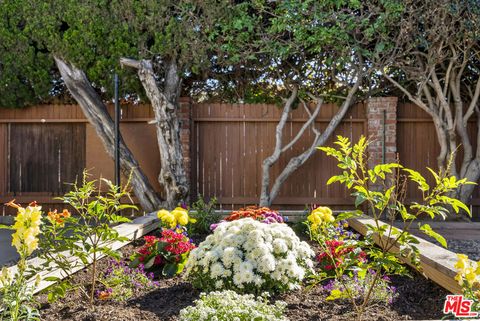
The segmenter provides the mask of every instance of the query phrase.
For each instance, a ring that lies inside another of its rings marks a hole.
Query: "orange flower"
[[[15,199],[12,200],[7,203],[4,204],[7,206],[11,206],[9,207],[17,208],[17,209],[21,207],[20,205],[15,203]]]
[[[66,209],[64,209],[61,215],[65,218],[69,218],[71,215],[71,213]]]
[[[111,294],[111,292],[105,291],[100,291],[98,295],[98,298],[101,300],[106,300],[110,298]]]
[[[63,212],[61,213],[57,213],[57,210],[52,211],[48,212],[48,218],[52,224],[57,224],[61,226],[65,225],[64,224],[64,218],[66,218],[70,217],[70,212],[69,214],[68,210],[63,210]]]

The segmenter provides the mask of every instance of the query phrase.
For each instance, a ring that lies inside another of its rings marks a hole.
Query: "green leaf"
[[[165,264],[164,268],[163,266],[162,275],[163,275],[167,277],[172,277],[176,275],[178,270],[178,268],[176,264],[168,263],[169,264]]]
[[[327,181],[326,185],[329,185],[335,182],[339,181],[344,177],[340,176],[333,176]]]
[[[439,185],[441,182],[441,180],[438,174],[432,169],[428,167],[427,166],[427,170],[429,170],[429,171],[435,179],[436,184]]]
[[[338,289],[335,289],[331,291],[329,296],[325,299],[330,301],[333,300],[345,298],[348,298],[348,294],[343,292],[342,291]]]
[[[362,215],[364,213],[361,211],[358,210],[354,211],[348,211],[339,213],[336,217],[336,221],[346,220],[350,218]]]
[[[154,256],[150,258],[144,266],[145,269],[150,269],[153,265],[155,260],[155,256]]]
[[[167,242],[159,242],[161,241],[157,242],[156,247],[157,247],[157,251],[161,253],[162,252],[163,252],[165,248],[169,243]]]
[[[6,229],[13,230],[13,227],[11,226],[0,224],[0,229]]]
[[[364,194],[360,193],[354,193],[356,194],[355,203],[355,207],[356,207],[360,206],[364,201],[365,203],[366,198]]]
[[[421,231],[425,234],[433,238],[440,243],[443,247],[447,248],[447,242],[445,238],[441,235],[434,231],[433,230],[428,223],[423,225],[419,225]]]
[[[140,262],[139,257],[134,258],[129,264],[130,269],[131,268],[135,268],[139,266]]]

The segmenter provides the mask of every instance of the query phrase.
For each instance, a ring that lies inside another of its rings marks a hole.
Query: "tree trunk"
[[[55,57],[56,64],[67,87],[74,98],[77,101],[89,123],[93,126],[105,149],[112,159],[114,158],[114,139],[115,135],[114,128],[114,122],[109,114],[105,105],[99,96],[92,87],[83,71],[68,63],[61,58]],[[137,162],[121,137],[120,138],[120,164],[123,174],[128,177],[131,173],[131,184],[134,192],[143,210],[149,212],[156,210],[161,206],[161,201]]]
[[[322,99],[316,98],[317,107],[312,114],[304,104],[306,110],[309,115],[309,119],[290,143],[282,147],[282,132],[286,122],[289,111],[290,112],[292,103],[297,94],[297,91],[292,92],[292,96],[287,101],[276,131],[276,145],[273,154],[264,161],[262,168],[262,185],[260,201],[260,206],[270,206],[280,191],[281,187],[291,174],[292,174],[312,156],[318,147],[323,145],[333,133],[341,121],[352,104],[355,96],[361,84],[362,75],[359,75],[357,81],[350,89],[347,96],[342,105],[330,121],[326,129],[321,133],[314,127],[315,119],[318,114],[323,102]],[[312,126],[315,137],[310,147],[302,153],[296,156],[291,158],[274,182],[269,191],[270,179],[269,171],[272,165],[277,162],[281,154],[291,147],[300,137],[304,132],[308,126]]]
[[[172,208],[176,206],[179,202],[188,201],[189,185],[184,168],[182,150],[180,139],[180,128],[177,115],[178,103],[178,95],[180,84],[180,79],[178,73],[177,66],[174,61],[166,61],[166,67],[164,92],[160,91],[157,84],[151,61],[147,60],[138,61],[130,59],[122,58],[120,63],[125,66],[132,67],[137,69],[139,78],[152,105],[155,116],[155,121],[157,132],[157,139],[160,153],[161,169],[159,176],[159,182],[164,187],[166,195],[166,199],[165,203],[167,207]]]

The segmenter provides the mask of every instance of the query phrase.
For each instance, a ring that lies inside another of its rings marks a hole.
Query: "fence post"
[[[184,167],[188,181],[190,182],[191,178],[191,144],[192,110],[192,102],[191,98],[185,97],[181,97],[179,100],[179,105],[178,116],[180,124],[180,142],[182,146],[182,152]],[[192,195],[189,196],[192,197]]]
[[[397,145],[397,113],[398,97],[376,97],[368,99],[367,104],[367,135],[371,142],[368,148],[369,160],[368,164],[371,169],[377,164],[394,162],[396,161]]]

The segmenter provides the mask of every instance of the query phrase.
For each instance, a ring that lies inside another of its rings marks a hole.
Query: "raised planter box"
[[[457,272],[454,266],[457,260],[456,254],[444,248],[427,241],[419,237],[415,237],[419,242],[417,246],[420,252],[420,261],[422,272],[425,276],[452,293],[461,294],[462,290],[458,283],[454,278]],[[350,226],[364,236],[367,230],[366,224],[374,224],[374,220],[368,216],[364,215],[363,216],[349,219],[348,221]],[[393,246],[393,251],[398,251],[398,246]],[[377,237],[376,244],[381,245]],[[391,237],[389,241],[395,241]],[[384,225],[387,223],[382,223],[380,224]]]

